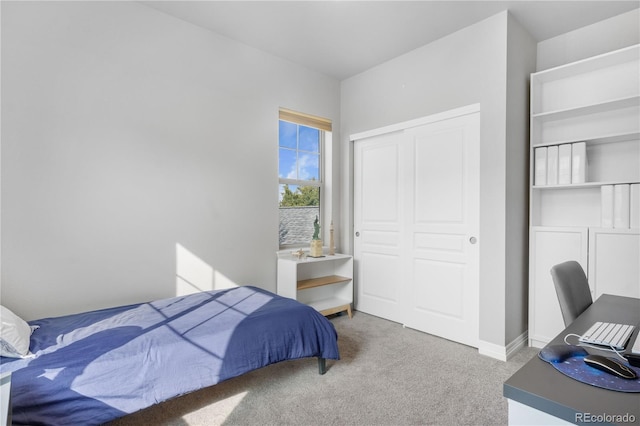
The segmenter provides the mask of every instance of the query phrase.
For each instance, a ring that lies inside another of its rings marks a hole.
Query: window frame
[[[331,132],[331,122],[330,120],[281,108],[278,122],[283,121],[302,126],[314,128],[319,131],[318,150],[318,180],[306,180],[286,178],[281,178],[279,169],[280,165],[280,135],[278,132],[278,197],[280,197],[282,185],[309,186],[313,186],[319,188],[319,203],[318,207],[320,224],[324,224],[324,205],[326,200],[325,193],[325,168],[326,164],[325,149],[326,131]],[[291,244],[281,244],[278,239],[279,249],[301,248],[308,247],[308,243],[298,242]],[[278,208],[280,209],[280,201],[278,201]],[[296,153],[300,152],[296,146]],[[309,236],[309,243],[312,237]]]

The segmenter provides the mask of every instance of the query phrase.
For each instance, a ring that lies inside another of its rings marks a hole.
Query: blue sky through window
[[[280,120],[279,123],[279,177],[285,179],[308,180],[320,180],[319,172],[320,168],[319,148],[320,146],[320,130],[305,126]]]

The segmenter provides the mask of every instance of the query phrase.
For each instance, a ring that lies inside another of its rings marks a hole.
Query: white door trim
[[[480,104],[479,103],[466,106],[419,118],[362,132],[357,133],[350,135],[349,140],[352,142],[358,140],[393,132],[405,130],[410,128],[458,117],[469,114],[475,113],[480,111]]]

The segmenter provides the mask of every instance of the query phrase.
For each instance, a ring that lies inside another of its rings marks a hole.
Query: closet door
[[[354,139],[354,271],[356,279],[356,310],[368,313],[402,323],[410,327],[469,345],[478,347],[479,323],[479,112],[475,111],[442,115],[392,127],[391,131]]]
[[[406,206],[404,244],[408,248],[405,267],[407,275],[406,308],[406,326],[478,348],[479,332],[479,161],[479,112],[406,130],[411,151],[411,160],[406,164],[408,177],[404,191],[408,194]]]
[[[354,270],[356,286],[355,309],[367,313],[398,322],[403,322],[403,312],[401,304],[404,281],[402,263],[402,250],[401,243],[404,197],[405,193],[402,189],[402,172],[406,146],[402,142],[404,136],[403,132],[393,132],[354,142],[354,220],[357,225],[354,243],[354,251],[358,260]]]

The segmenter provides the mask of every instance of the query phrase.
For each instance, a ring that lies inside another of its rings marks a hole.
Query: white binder
[[[534,179],[534,185],[538,186],[547,184],[547,173],[546,169],[547,165],[547,147],[539,147],[535,148],[534,155],[534,168],[535,172]]]
[[[549,146],[547,149],[547,185],[558,185],[558,146]]]
[[[614,186],[614,228],[627,229],[630,227],[630,184],[619,184]]]
[[[586,183],[587,168],[587,164],[586,143],[584,142],[572,143],[572,159],[571,164],[572,170],[572,174],[571,183]]]
[[[640,228],[640,184],[630,184],[630,228]]]
[[[564,144],[559,146],[558,165],[558,183],[562,185],[565,184],[571,184],[572,170],[571,166],[572,156],[572,144]]]

